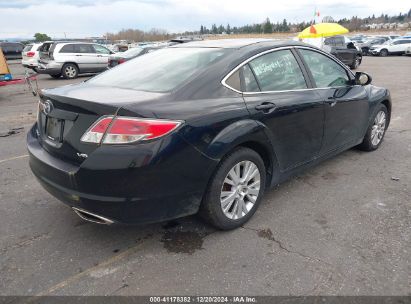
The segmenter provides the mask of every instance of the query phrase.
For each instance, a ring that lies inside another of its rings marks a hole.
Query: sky
[[[373,14],[378,15],[384,12],[388,15],[408,12],[411,7],[410,2],[403,0],[317,0],[313,1],[295,0],[200,0],[0,0],[0,38],[4,39],[17,37],[24,38],[30,38],[37,32],[45,33],[54,38],[76,38],[96,36],[101,36],[108,32],[116,32],[122,29],[129,28],[148,30],[152,28],[160,28],[172,33],[194,30],[199,30],[201,24],[206,25],[209,29],[213,23],[234,26],[263,22],[268,16],[272,22],[281,21],[285,18],[291,22],[308,21],[313,18],[315,8],[319,11],[321,16],[331,16],[335,19],[354,16],[365,17]]]

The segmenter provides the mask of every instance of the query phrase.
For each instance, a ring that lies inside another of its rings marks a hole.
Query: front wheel
[[[380,52],[380,56],[385,57],[389,55],[389,54],[388,50],[384,49],[383,48]]]
[[[386,107],[381,103],[371,123],[368,128],[365,136],[362,143],[358,146],[361,150],[368,151],[372,151],[377,150],[380,145],[384,137],[386,130],[388,126],[387,122],[388,112]]]
[[[256,211],[264,193],[266,178],[266,171],[264,163],[258,153],[251,149],[242,147],[235,150],[225,157],[219,165],[210,182],[207,191],[200,208],[200,216],[218,229],[227,230],[236,228],[241,226],[249,220]]]
[[[361,58],[360,56],[356,56],[355,60],[354,61],[350,67],[350,68],[354,70],[355,69],[357,69],[361,62]]]

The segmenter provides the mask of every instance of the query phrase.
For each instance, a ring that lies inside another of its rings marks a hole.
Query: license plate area
[[[51,117],[47,117],[46,120],[46,124],[45,133],[48,139],[53,141],[57,143],[61,143],[63,138],[64,120],[59,119]]]

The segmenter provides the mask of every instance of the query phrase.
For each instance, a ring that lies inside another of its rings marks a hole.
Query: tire
[[[49,76],[51,76],[51,77],[55,79],[59,79],[61,76],[61,74],[54,74]]]
[[[373,117],[362,142],[358,147],[360,150],[367,151],[374,151],[379,147],[383,140],[386,130],[388,126],[388,112],[386,107],[382,103],[377,108],[376,113]],[[384,119],[383,125],[381,119],[381,114]]]
[[[389,53],[387,49],[382,49],[380,52],[380,56],[383,57],[385,57],[389,55]]]
[[[260,155],[250,148],[240,147],[231,152],[221,161],[211,179],[205,196],[200,207],[200,216],[210,224],[219,229],[224,230],[228,230],[240,227],[250,219],[255,212],[262,199],[264,192],[266,180],[266,171],[264,163]],[[238,183],[231,176],[239,176],[235,173],[236,168],[239,168],[240,177],[244,180]],[[225,202],[225,213],[222,209]],[[249,171],[251,174],[244,174]],[[241,206],[241,210],[237,209]],[[225,182],[228,181],[233,184]]]
[[[365,47],[363,48],[362,49],[362,54],[363,56],[367,56],[369,53],[369,48]]]
[[[353,63],[350,67],[350,68],[354,70],[357,69],[361,62],[361,58],[360,56],[356,56],[356,57]]]
[[[78,77],[79,70],[77,66],[77,65],[71,63],[67,63],[63,65],[62,70],[62,74],[65,79],[74,79]]]

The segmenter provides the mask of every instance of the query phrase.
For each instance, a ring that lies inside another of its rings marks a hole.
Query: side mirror
[[[372,78],[369,74],[362,72],[356,72],[355,77],[355,83],[356,85],[360,85],[364,86],[370,84],[372,80]]]

